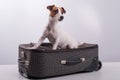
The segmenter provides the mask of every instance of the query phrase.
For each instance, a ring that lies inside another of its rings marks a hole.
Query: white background
[[[18,45],[22,43],[37,42],[43,31],[45,27],[48,22],[49,11],[46,8],[47,5],[50,5],[55,4],[55,5],[64,7],[66,10],[66,14],[64,15],[64,19],[61,23],[61,27],[78,41],[93,43],[97,43],[99,46],[99,50],[100,60],[104,61],[105,62],[109,62],[120,61],[120,11],[120,0],[1,0],[0,3],[0,64],[15,64],[17,63],[18,51]]]

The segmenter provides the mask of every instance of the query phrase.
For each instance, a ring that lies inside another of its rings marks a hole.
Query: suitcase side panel
[[[65,75],[73,73],[81,72],[86,71],[94,71],[98,64],[98,46],[96,46],[96,47],[84,49],[75,50],[71,51],[53,52],[55,51],[50,52],[50,53],[45,51],[45,52],[36,51],[32,50],[27,50],[23,48],[19,47],[19,58],[23,60],[24,61],[28,60],[27,61],[29,62],[29,65],[25,65],[25,64],[19,62],[19,72],[23,74],[23,73],[27,74],[27,76],[35,78],[43,78],[55,76]],[[71,65],[65,65],[61,64],[61,60],[68,60],[68,61],[80,59],[81,58],[85,58],[85,61],[82,62],[77,64]],[[25,51],[26,60],[25,58],[24,60],[21,55],[21,51]]]
[[[29,75],[36,77],[46,77],[58,75],[63,75],[67,74],[72,73],[83,71],[92,64],[94,59],[97,59],[98,55],[97,52],[97,48],[92,48],[94,49],[90,49],[81,51],[68,52],[56,53],[48,53],[50,54],[44,53],[36,53],[32,52],[31,55],[30,63],[29,68]],[[87,59],[83,62],[78,64],[72,65],[63,65],[61,64],[61,60],[66,60],[77,59],[81,59],[79,58],[83,58]],[[92,65],[96,65],[98,64],[94,64]]]

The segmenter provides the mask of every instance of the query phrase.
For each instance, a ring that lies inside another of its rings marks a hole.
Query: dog
[[[52,50],[55,50],[59,48],[62,49],[70,48],[68,49],[78,48],[79,45],[78,42],[77,42],[70,36],[62,30],[60,28],[58,24],[60,24],[58,23],[64,19],[64,16],[63,16],[66,12],[66,10],[62,7],[58,7],[54,5],[50,5],[48,6],[47,7],[47,8],[50,12],[48,25],[47,25],[45,30],[44,30],[43,34],[39,40],[38,43],[37,43],[31,48],[34,49],[35,49],[39,47],[43,42],[45,38],[49,38],[48,39],[50,42],[51,43],[53,44]]]

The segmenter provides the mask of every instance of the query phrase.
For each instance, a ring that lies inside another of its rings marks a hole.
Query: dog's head
[[[51,5],[47,6],[47,8],[50,12],[50,17],[53,19],[60,21],[62,21],[64,18],[63,14],[67,13],[66,12],[64,8],[62,7],[58,7],[54,5]]]

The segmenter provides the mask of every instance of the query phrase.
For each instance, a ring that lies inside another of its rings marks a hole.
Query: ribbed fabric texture
[[[89,71],[94,71],[98,66],[97,67],[98,63],[98,45],[96,44],[86,44],[83,46],[77,49],[69,50],[70,49],[64,50],[57,50],[59,51],[55,50],[56,51],[52,50],[46,48],[52,46],[48,43],[44,43],[43,46],[44,46],[46,50],[41,49],[37,50],[30,50],[25,48],[31,45],[27,44],[21,44],[19,47],[19,59],[22,61],[28,61],[29,63],[29,65],[24,64],[19,62],[19,71],[21,74],[24,73],[28,75],[29,77],[44,78],[48,77],[64,75],[78,72]],[[75,60],[79,60],[81,58],[85,58],[85,61],[84,61],[80,63],[69,65],[65,64],[61,64],[61,60],[66,60],[70,61],[68,60],[75,62]],[[26,57],[22,58],[21,55],[21,51],[24,51],[24,56]]]

